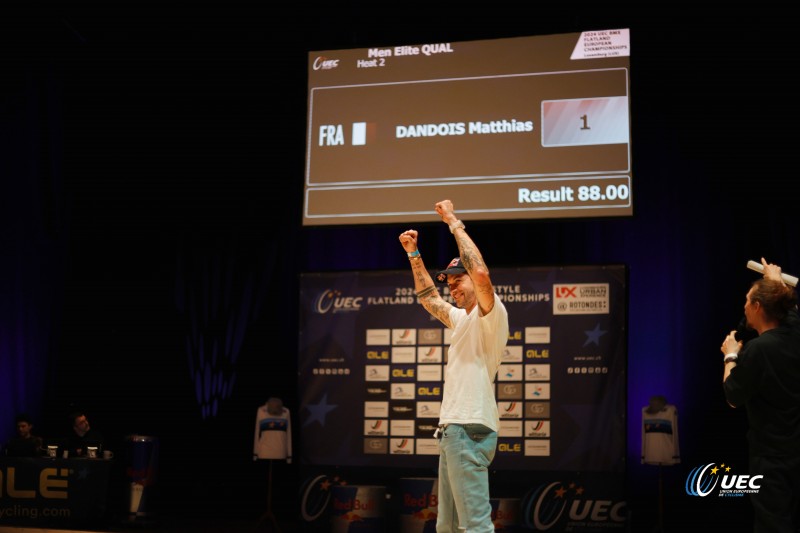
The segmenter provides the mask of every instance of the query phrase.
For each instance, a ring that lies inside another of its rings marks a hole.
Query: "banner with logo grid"
[[[300,457],[303,464],[425,468],[437,465],[438,441],[432,436],[437,426],[451,330],[429,315],[417,301],[410,271],[311,273],[301,274],[298,377],[300,396]],[[491,270],[496,292],[508,310],[510,333],[494,385],[500,418],[497,453],[491,468],[501,470],[623,471],[625,453],[626,271],[623,265],[540,267]],[[440,295],[453,304],[446,286],[439,285]]]

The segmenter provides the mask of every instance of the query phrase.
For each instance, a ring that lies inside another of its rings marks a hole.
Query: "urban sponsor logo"
[[[763,475],[738,475],[731,472],[732,467],[721,462],[718,467],[716,463],[711,463],[698,466],[692,469],[686,479],[685,490],[688,495],[698,497],[705,497],[711,495],[719,484],[718,497],[742,497],[746,494],[758,493],[763,479]]]
[[[609,284],[554,284],[553,288],[554,300],[553,313],[557,315],[564,314],[609,314]]]

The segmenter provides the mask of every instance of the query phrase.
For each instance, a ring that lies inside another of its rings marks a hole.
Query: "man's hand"
[[[400,234],[399,239],[404,249],[407,253],[416,251],[417,249],[418,231],[411,229]]]
[[[441,216],[442,221],[449,225],[454,222],[458,220],[454,212],[454,207],[452,201],[448,200],[444,200],[435,204],[435,209],[437,213]]]
[[[738,353],[742,347],[742,341],[737,341],[735,337],[736,331],[732,330],[729,334],[724,340],[721,346],[721,351],[723,355],[734,354],[738,354]]]
[[[762,256],[761,262],[764,268],[763,273],[763,278],[783,282],[781,275],[782,270],[780,266],[773,264],[768,263]]]

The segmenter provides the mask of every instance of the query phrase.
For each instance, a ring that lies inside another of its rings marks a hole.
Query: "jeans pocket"
[[[479,424],[475,429],[470,431],[466,434],[472,442],[474,451],[476,455],[476,459],[485,467],[489,466],[493,460],[496,451],[497,433],[487,427]]]
[[[465,429],[466,429],[467,436],[473,441],[477,443],[481,442],[494,433],[491,429],[481,424],[475,424]]]

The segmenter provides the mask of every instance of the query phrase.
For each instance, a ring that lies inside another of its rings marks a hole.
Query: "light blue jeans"
[[[438,504],[437,533],[464,532],[475,533],[486,532],[493,533],[495,529],[491,519],[491,508],[489,490],[488,468],[495,454],[498,434],[482,424],[450,424],[444,430],[439,442],[440,450],[438,492]]]

